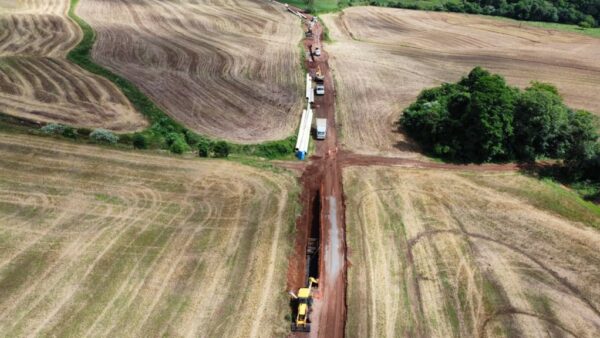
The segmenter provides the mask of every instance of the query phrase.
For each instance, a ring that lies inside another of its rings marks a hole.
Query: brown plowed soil
[[[537,180],[516,173],[494,172],[448,171],[370,166],[344,168],[348,244],[350,248],[348,276],[348,317],[346,331],[347,337],[521,337],[558,336],[595,337],[600,335],[600,251],[600,214],[597,207],[582,201],[574,194],[555,184]]]
[[[343,137],[341,143],[354,152],[368,154],[375,153],[399,157],[420,158],[417,147],[398,130],[395,124],[404,109],[415,100],[421,90],[445,82],[455,82],[476,66],[481,66],[505,76],[510,84],[525,87],[533,80],[553,83],[557,86],[569,106],[600,114],[600,98],[597,94],[600,86],[600,40],[585,35],[536,28],[513,21],[489,18],[480,16],[371,7],[352,7],[338,13],[323,16],[333,42],[325,46],[333,56],[331,62],[338,88],[338,121]]]
[[[301,30],[298,21],[286,13],[282,5],[266,1],[248,0],[237,1],[215,0],[199,1],[125,0],[121,1],[87,0],[81,3],[76,12],[96,30],[97,40],[91,55],[97,62],[124,76],[137,85],[172,117],[202,134],[241,143],[256,143],[260,141],[282,139],[289,136],[298,125],[298,116],[301,112],[302,82],[298,44],[301,40]]]
[[[0,112],[35,122],[55,122],[84,127],[102,127],[117,131],[134,131],[146,126],[147,122],[132,106],[123,94],[110,82],[101,77],[91,74],[65,60],[67,53],[82,39],[82,33],[78,26],[67,17],[69,0],[55,0],[47,1],[35,0],[33,1],[18,1],[9,7],[2,6],[0,14]]]

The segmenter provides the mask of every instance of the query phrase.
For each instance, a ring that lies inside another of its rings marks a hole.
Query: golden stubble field
[[[187,1],[133,0],[120,1],[86,0],[81,3],[76,12],[97,31],[97,41],[92,53],[96,61],[131,80],[173,117],[192,129],[205,135],[242,143],[253,143],[284,138],[290,135],[297,126],[297,119],[301,111],[303,88],[299,43],[303,35],[298,18],[286,12],[282,5],[266,1],[245,0],[239,1],[217,0]]]
[[[35,336],[154,337],[160,336],[217,337],[267,337],[283,335],[289,327],[282,314],[288,310],[285,290],[287,259],[290,253],[297,189],[291,174],[261,170],[227,161],[188,159],[112,150],[34,137],[0,133],[0,330],[2,337]]]
[[[421,90],[445,82],[455,82],[476,66],[481,66],[505,76],[510,84],[524,87],[534,80],[553,83],[558,87],[568,105],[600,114],[600,98],[597,94],[600,86],[600,40],[582,35],[530,27],[511,21],[461,14],[417,11],[371,7],[351,7],[339,13],[322,16],[333,41],[326,46],[330,55],[336,81],[338,115],[343,137],[343,144],[355,151],[365,153],[383,153],[395,156],[416,157],[414,145],[398,132],[395,124],[404,108],[414,101]]]
[[[347,236],[349,248],[348,317],[346,332],[348,337],[453,337],[597,337],[600,332],[600,208],[577,199],[574,194],[555,184],[531,179],[516,173],[483,173],[419,169],[372,167],[349,167],[344,172],[346,203]]]
[[[70,0],[17,0],[15,1],[0,1],[0,112],[33,121],[65,123],[71,125],[83,127],[102,127],[118,131],[132,131],[141,129],[147,125],[146,121],[132,106],[123,94],[111,83],[105,79],[89,73],[67,61],[65,56],[82,39],[82,33],[78,26],[67,17]]]

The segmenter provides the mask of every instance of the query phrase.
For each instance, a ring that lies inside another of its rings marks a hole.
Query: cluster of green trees
[[[422,91],[417,100],[405,110],[400,122],[401,127],[428,152],[445,159],[462,162],[533,161],[539,157],[562,159],[572,174],[585,178],[600,179],[600,149],[597,119],[589,112],[572,110],[565,105],[556,88],[550,84],[535,82],[524,91],[507,85],[503,77],[477,67],[457,83],[453,84],[446,83],[438,87]]]
[[[428,3],[422,6],[419,2],[409,1],[405,2],[401,1],[389,3],[388,6],[402,8],[421,9],[491,15],[508,17],[520,20],[555,22],[562,23],[577,24],[583,27],[596,27],[600,22],[600,0],[465,0],[458,2],[453,1],[443,2],[432,6]],[[377,1],[373,1],[372,4],[377,5],[382,5]]]

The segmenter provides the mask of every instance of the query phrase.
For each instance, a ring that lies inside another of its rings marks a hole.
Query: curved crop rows
[[[385,337],[406,336],[451,337],[554,336],[594,337],[600,335],[600,290],[597,286],[600,281],[600,230],[600,212],[563,189],[514,173],[472,173],[374,167],[346,169],[344,177],[347,199],[347,224],[350,254],[347,333],[349,337]]]
[[[109,150],[24,136],[0,134],[0,314],[0,332],[7,336],[76,336],[117,337],[166,336],[247,337],[251,331],[258,336],[281,336],[288,328],[280,314],[286,312],[287,304],[280,295],[284,287],[290,227],[293,222],[293,209],[288,202],[293,184],[292,176],[262,171],[230,162],[190,160]]]
[[[296,19],[285,12],[282,6],[264,1],[164,1],[154,0],[122,1],[88,0],[78,6],[77,13],[97,31],[97,41],[92,52],[93,58],[102,65],[122,75],[137,85],[174,118],[197,132],[214,137],[245,143],[286,138],[296,126],[301,103],[302,83],[298,46],[301,30]]]
[[[129,131],[141,129],[148,124],[134,109],[122,93],[110,82],[98,76],[91,74],[65,60],[68,52],[80,41],[82,34],[78,26],[66,17],[69,4],[69,0],[59,0],[49,1],[31,0],[29,1],[18,1],[11,6],[6,6],[0,14],[0,112],[34,121],[64,123],[76,126],[89,127],[103,127],[117,131]]]
[[[569,106],[600,114],[600,98],[597,94],[600,83],[600,64],[597,59],[600,54],[600,40],[582,35],[530,27],[517,22],[471,15],[417,11],[370,7],[352,7],[340,13],[323,16],[334,42],[328,45],[337,86],[339,114],[343,135],[343,143],[354,150],[365,153],[378,152],[398,156],[416,156],[413,144],[398,132],[395,124],[404,108],[414,101],[421,90],[445,82],[454,82],[478,65],[505,76],[509,83],[523,87],[536,80],[555,84]]]

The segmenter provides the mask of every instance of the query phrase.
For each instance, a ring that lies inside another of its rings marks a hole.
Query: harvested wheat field
[[[485,173],[375,167],[345,169],[344,180],[347,209],[346,217],[349,252],[347,337],[457,337],[599,337],[600,330],[600,207],[578,200],[574,194],[555,184],[529,178],[516,173]]]
[[[203,134],[240,143],[247,143],[286,138],[297,127],[297,118],[301,110],[303,88],[299,47],[302,31],[297,18],[287,13],[282,5],[261,0],[226,1],[221,0],[183,1],[136,0],[119,1],[99,0],[85,0],[78,8],[78,14],[97,31],[97,40],[92,53],[96,61],[133,81],[170,115],[187,126]]]
[[[70,125],[84,127],[102,127],[117,131],[131,131],[140,129],[146,126],[147,122],[132,106],[123,94],[111,83],[103,78],[89,73],[67,61],[65,56],[82,39],[82,33],[78,26],[67,17],[70,0],[22,0],[20,1],[0,1],[0,112],[32,121],[65,123]]]
[[[368,7],[354,7],[337,14],[324,15],[333,42],[326,45],[331,57],[338,97],[338,120],[341,124],[344,145],[362,153],[375,152],[407,157],[416,156],[413,144],[398,132],[395,124],[404,108],[414,101],[421,90],[445,82],[455,82],[478,65],[505,76],[510,84],[526,87],[533,80],[553,83],[558,87],[568,105],[600,114],[600,98],[597,94],[600,86],[600,40],[582,35],[530,27],[517,22],[470,15]]]
[[[111,150],[27,136],[0,134],[0,304],[0,330],[3,336],[144,337],[173,336],[230,337],[270,337],[284,334],[288,327],[281,314],[286,312],[285,277],[295,210],[290,202],[296,190],[291,174],[270,172],[226,161],[181,159],[171,157]]]

